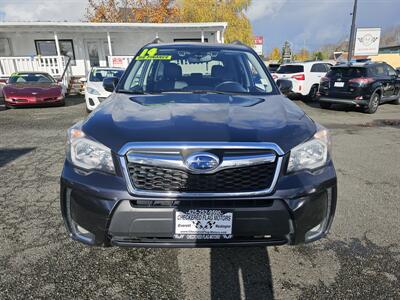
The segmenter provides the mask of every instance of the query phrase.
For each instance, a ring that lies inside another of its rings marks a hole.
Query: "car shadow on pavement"
[[[2,167],[12,161],[36,149],[37,148],[7,148],[5,149],[0,149],[0,167]]]
[[[362,112],[362,109],[347,105],[337,104],[332,104],[331,108],[327,109],[325,108],[321,108],[318,101],[303,101],[304,104],[312,108],[322,109],[327,111],[332,110],[332,111],[351,112]]]
[[[219,248],[211,249],[211,299],[274,299],[273,284],[268,253],[266,248],[258,247],[252,248]]]
[[[78,105],[85,102],[85,100],[84,96],[80,95],[73,95],[71,96],[67,96],[65,99],[65,106],[73,106]]]
[[[306,105],[312,108],[322,109],[319,104],[318,100],[311,101],[301,97],[287,97],[295,103],[298,102],[302,102]],[[354,107],[346,105],[337,104],[333,104],[331,108],[329,109],[325,109],[323,110],[330,111],[328,110],[337,111],[347,112],[352,111],[361,112],[361,109]]]

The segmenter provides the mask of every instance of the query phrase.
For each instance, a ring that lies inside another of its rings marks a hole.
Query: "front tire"
[[[380,96],[378,93],[374,93],[371,97],[368,106],[367,105],[364,109],[364,112],[370,114],[374,114],[377,110],[380,103]]]
[[[319,105],[322,109],[330,109],[332,105],[331,103],[324,102],[320,102]]]

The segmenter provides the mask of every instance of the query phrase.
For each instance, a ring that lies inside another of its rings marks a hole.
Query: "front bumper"
[[[106,100],[110,95],[110,93],[98,95],[90,94],[86,92],[85,93],[85,97],[86,105],[88,110],[93,111],[98,105]]]
[[[97,172],[86,173],[75,168],[66,160],[61,179],[61,206],[63,218],[70,235],[74,239],[90,245],[107,246],[113,245],[135,247],[205,247],[273,245],[306,243],[319,239],[327,234],[332,222],[336,205],[336,175],[332,162],[323,168],[313,172],[305,171],[287,175],[281,174],[273,193],[265,196],[232,198],[176,198],[172,199],[137,197],[128,192],[125,180],[121,174],[109,175]],[[233,211],[232,238],[224,240],[183,240],[174,238],[174,212],[189,207],[193,209],[220,209]]]
[[[44,99],[24,98],[5,98],[4,100],[6,105],[9,106],[15,107],[20,106],[46,106],[59,105],[64,103],[65,99],[66,98],[52,98]]]

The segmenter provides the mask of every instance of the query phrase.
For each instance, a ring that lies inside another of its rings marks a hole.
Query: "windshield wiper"
[[[167,93],[177,93],[194,94],[218,94],[229,95],[234,93],[236,92],[229,92],[213,90],[169,90],[167,91],[159,91],[157,92],[162,94]]]
[[[142,95],[149,94],[145,92],[140,90],[124,90],[120,89],[115,92],[119,93],[130,94],[134,95],[135,94]]]

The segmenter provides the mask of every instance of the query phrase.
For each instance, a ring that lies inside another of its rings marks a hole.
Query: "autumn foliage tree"
[[[88,0],[88,4],[86,16],[88,21],[93,22],[147,22],[152,23],[175,22],[179,20],[179,9],[174,0]]]
[[[93,0],[89,0],[86,15],[88,21],[93,22],[121,22],[121,13],[119,3],[121,1],[113,0],[99,0],[101,1]]]
[[[231,42],[237,40],[252,46],[253,42],[252,30],[250,22],[245,13],[251,3],[251,0],[149,0],[88,0],[87,16],[87,20],[91,22],[148,22],[152,23],[175,22],[227,22],[228,26],[224,36],[227,42]]]
[[[251,0],[181,0],[181,22],[228,22],[228,26],[225,35],[226,42],[231,42],[235,40],[239,40],[242,42],[252,46],[253,42],[252,28],[250,22],[245,13],[251,3]]]
[[[310,53],[307,49],[303,48],[297,53],[296,54],[296,60],[301,61],[305,61],[309,59],[310,59]]]
[[[273,61],[279,61],[281,60],[281,56],[282,56],[279,48],[273,48],[270,54],[269,55],[269,59]]]

